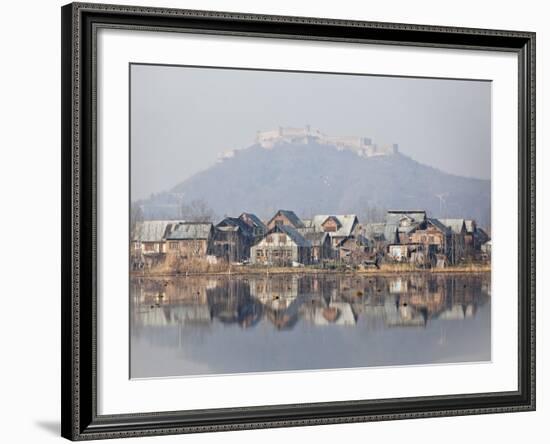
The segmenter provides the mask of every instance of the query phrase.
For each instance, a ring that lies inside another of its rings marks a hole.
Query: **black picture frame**
[[[523,411],[535,410],[535,33],[529,32],[461,28],[314,18],[259,15],[80,3],[72,3],[61,8],[62,84],[62,277],[62,437],[76,440],[325,424]],[[96,342],[96,180],[97,176],[95,122],[95,38],[98,27],[208,33],[314,40],[513,52],[517,55],[519,68],[519,134],[518,145],[519,167],[519,227],[518,236],[519,252],[518,391],[445,396],[432,396],[383,400],[350,401],[184,411],[154,412],[139,414],[97,415]]]

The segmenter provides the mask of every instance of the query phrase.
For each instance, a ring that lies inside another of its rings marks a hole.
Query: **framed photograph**
[[[75,3],[62,7],[62,436],[77,440],[535,410],[535,33],[526,32]]]

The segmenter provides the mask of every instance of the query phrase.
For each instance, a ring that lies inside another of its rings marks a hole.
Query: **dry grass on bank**
[[[158,277],[167,276],[217,275],[250,275],[259,274],[263,275],[300,274],[365,274],[382,275],[416,273],[440,273],[444,274],[455,273],[485,273],[491,271],[490,264],[475,263],[451,266],[438,269],[434,268],[424,269],[411,264],[382,264],[380,268],[370,267],[363,267],[355,269],[349,267],[341,266],[331,269],[312,266],[298,267],[274,267],[247,265],[231,265],[226,263],[216,264],[209,264],[201,260],[169,261],[147,270],[131,273],[136,276],[154,276]]]

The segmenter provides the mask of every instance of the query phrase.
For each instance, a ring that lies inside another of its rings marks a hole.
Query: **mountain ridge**
[[[184,180],[167,192],[158,194],[139,202],[143,209],[146,217],[178,217],[178,205],[195,200],[202,200],[220,217],[227,215],[237,215],[244,211],[251,212],[265,219],[281,208],[292,209],[301,217],[308,218],[315,214],[365,214],[367,209],[426,209],[432,217],[454,217],[475,219],[484,226],[490,225],[490,209],[491,187],[490,180],[457,176],[420,163],[401,153],[364,158],[350,151],[340,150],[333,146],[311,143],[305,144],[286,144],[270,149],[255,144],[245,149],[234,151],[231,156]]]

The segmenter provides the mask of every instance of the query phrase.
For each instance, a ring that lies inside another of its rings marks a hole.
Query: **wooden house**
[[[311,221],[311,226],[315,231],[328,233],[331,240],[331,244],[334,249],[340,243],[351,236],[358,234],[359,228],[359,224],[357,216],[353,214],[347,215],[315,215]]]
[[[369,258],[369,244],[368,239],[361,235],[351,236],[340,241],[336,246],[337,258],[342,261],[355,264],[361,264],[365,260]]]
[[[254,236],[255,240],[259,240],[264,236],[267,231],[267,227],[261,219],[253,213],[249,213],[243,212],[239,217],[240,221],[241,220],[251,228],[253,236]]]
[[[302,234],[304,238],[311,243],[311,263],[319,263],[324,260],[332,258],[332,252],[331,241],[328,233],[322,232],[317,232],[309,231]]]
[[[166,253],[170,255],[175,255],[183,259],[191,259],[193,258],[206,259],[206,256],[212,254],[212,245],[214,233],[214,228],[212,223],[204,222],[181,222],[176,225],[166,237]]]
[[[305,227],[304,223],[300,219],[293,211],[289,210],[279,210],[269,221],[267,224],[267,229],[272,230],[275,226],[279,225],[283,225],[292,227],[295,229],[300,229]]]
[[[410,242],[410,234],[419,228],[424,228],[427,220],[426,212],[422,210],[391,210],[386,212],[386,231],[388,236],[388,243],[394,243],[405,244]],[[396,239],[390,239],[389,237],[393,237],[392,234],[395,234]]]
[[[452,219],[447,218],[443,219],[439,219],[441,223],[448,227],[451,231],[451,235],[449,251],[452,263],[456,263],[463,259],[467,255],[466,241],[467,231],[466,224],[466,220],[461,218],[456,218]]]
[[[282,224],[273,226],[259,243],[251,247],[251,263],[256,264],[282,266],[288,266],[294,263],[307,264],[311,263],[311,243],[307,240],[292,226]]]
[[[396,230],[392,233],[388,233],[388,240],[386,237],[386,223],[368,223],[363,225],[361,232],[362,235],[366,237],[369,241],[373,252],[385,252],[385,248],[388,242],[393,242],[392,243],[396,241]]]
[[[422,245],[427,260],[434,263],[436,259],[436,255],[444,255],[448,260],[452,260],[454,257],[451,251],[451,244],[452,231],[437,219],[429,218],[423,227],[419,227],[409,235],[409,243]]]
[[[132,234],[131,245],[132,254],[141,255],[139,254],[147,255],[165,253],[165,238],[176,224],[179,222],[175,221],[154,220],[137,222]]]
[[[254,241],[253,228],[247,224],[240,218],[226,217],[215,226],[212,247],[212,253],[217,257],[229,262],[241,262],[250,258],[250,248]]]

